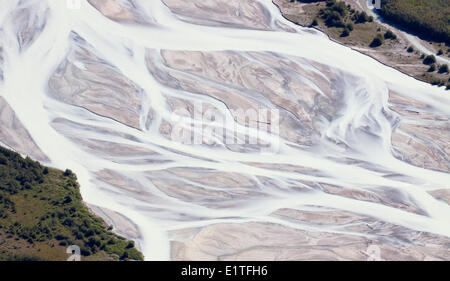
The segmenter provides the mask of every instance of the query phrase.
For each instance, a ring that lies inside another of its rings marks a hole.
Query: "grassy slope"
[[[443,42],[450,44],[450,27],[449,23],[450,11],[450,0],[382,0],[382,8],[380,12],[383,17],[415,32],[422,37]]]
[[[0,260],[67,260],[66,249],[68,245],[77,245],[81,248],[82,260],[142,260],[142,254],[134,247],[134,243],[109,231],[103,220],[94,216],[83,203],[75,175],[69,170],[61,171],[44,167],[29,158],[23,159],[19,154],[0,147]]]

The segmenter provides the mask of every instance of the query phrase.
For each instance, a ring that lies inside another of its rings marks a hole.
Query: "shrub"
[[[7,158],[1,155],[0,156],[0,165],[6,165],[8,162]]]
[[[127,249],[134,248],[134,246],[135,246],[133,241],[130,241],[127,245],[126,247]]]
[[[318,23],[317,19],[314,19],[311,24],[311,26],[317,26],[318,24]]]
[[[27,190],[31,190],[32,189],[32,185],[30,183],[26,182],[25,181],[24,188]]]
[[[350,35],[350,33],[349,29],[345,28],[341,34],[340,36],[342,37],[346,37]]]
[[[124,260],[128,259],[128,254],[126,251],[121,255],[120,260]]]
[[[348,12],[348,8],[344,2],[337,2],[333,0],[327,0],[326,4],[327,8],[323,9],[320,10],[319,13],[324,20],[327,27],[345,27],[345,24],[342,18],[346,16]]]
[[[341,16],[345,16],[347,13],[347,8],[344,2],[338,2],[336,3],[331,7],[333,11],[334,11],[338,12]]]
[[[438,72],[441,73],[448,73],[449,71],[448,65],[446,64],[442,64],[444,65],[441,65]]]
[[[383,38],[381,34],[377,34],[373,40],[370,45],[370,47],[374,48],[375,47],[381,46],[383,43]]]
[[[432,85],[436,85],[440,87],[440,86],[444,86],[445,84],[445,82],[444,81],[439,79],[436,79],[431,82]]]
[[[410,53],[414,52],[414,49],[411,45],[407,50],[408,53]]]
[[[80,251],[81,255],[85,256],[89,256],[91,255],[91,251],[87,248],[85,247],[81,247]]]
[[[435,64],[431,64],[428,70],[426,71],[430,72],[434,72],[436,69],[436,65]]]
[[[332,11],[326,10],[322,16],[322,17],[325,21],[325,23],[327,26],[328,27],[343,27],[344,25],[344,23],[342,21],[341,15],[337,12],[336,11]]]
[[[385,34],[384,33],[384,38],[386,39],[390,39],[394,40],[398,37],[390,30],[387,30]]]
[[[434,55],[429,55],[425,57],[423,61],[423,63],[427,65],[432,65],[430,64],[436,63],[436,59]]]
[[[364,23],[368,22],[370,18],[367,14],[367,13],[363,11],[364,12],[357,12],[355,15],[355,23]],[[372,19],[373,21],[373,18]]]
[[[71,202],[72,202],[72,198],[70,196],[66,196],[64,199],[63,204],[67,204]]]
[[[92,230],[88,230],[84,233],[84,237],[88,238],[89,237],[93,236],[94,235],[94,231]]]
[[[62,235],[59,234],[55,236],[55,239],[59,241],[64,240],[65,240],[69,237]]]
[[[329,7],[334,6],[332,5],[336,4],[336,1],[334,0],[327,0],[326,2],[326,6]]]

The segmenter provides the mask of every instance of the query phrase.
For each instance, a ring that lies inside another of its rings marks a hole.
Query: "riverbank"
[[[428,52],[424,52],[411,42],[412,36],[385,22],[381,22],[377,16],[370,12],[364,1],[353,0],[337,1],[344,3],[338,7],[329,6],[325,1],[316,2],[281,0],[273,0],[285,18],[299,25],[316,28],[329,36],[332,40],[350,47],[402,72],[419,80],[450,89],[450,74],[445,70],[446,58],[450,55],[449,50],[443,43],[430,43],[430,49],[442,49],[442,55],[435,54],[430,61],[425,61],[426,56],[433,56]]]

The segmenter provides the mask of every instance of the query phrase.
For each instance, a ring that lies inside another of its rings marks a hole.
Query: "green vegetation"
[[[449,73],[449,69],[447,64],[443,64],[445,65],[441,65],[438,72],[441,73]]]
[[[433,64],[431,64],[428,70],[428,72],[434,72],[436,70],[436,66],[433,62]]]
[[[346,37],[350,35],[350,30],[348,28],[344,28],[344,29],[340,36],[342,37]]]
[[[390,39],[394,40],[398,37],[390,30],[387,30],[384,35],[384,39]]]
[[[450,27],[449,23],[450,5],[450,0],[381,0],[382,6],[380,13],[383,17],[406,28],[415,32],[422,37],[450,44]]]
[[[363,12],[356,11],[353,17],[352,18],[355,22],[356,23],[362,23],[371,22],[373,21],[373,17],[368,15],[366,12],[362,11]]]
[[[66,260],[68,256],[65,251],[68,245],[76,245],[80,247],[82,256],[87,260],[142,260],[142,254],[134,247],[134,243],[109,231],[104,221],[90,213],[87,207],[83,204],[75,174],[71,170],[61,171],[45,167],[29,158],[24,159],[18,154],[4,148],[0,147],[0,260]]]
[[[443,80],[438,79],[434,79],[431,83],[433,85],[435,85],[440,86],[440,87],[445,85],[445,81]]]
[[[370,45],[370,47],[377,47],[382,45],[384,41],[383,38],[384,37],[380,34],[377,34],[374,38]]]
[[[424,64],[429,65],[436,63],[436,59],[434,55],[429,55],[425,56],[425,57],[423,61]]]
[[[429,40],[431,47],[436,50],[435,56],[428,56],[411,46],[409,41],[397,36],[394,28],[389,28],[375,20],[360,8],[356,6],[349,5],[347,1],[337,0],[293,0],[290,2],[302,2],[303,13],[299,14],[291,13],[291,5],[284,5],[280,4],[283,14],[290,20],[305,26],[314,26],[329,35],[332,39],[361,51],[420,80],[436,85],[450,85],[450,81],[447,81],[449,74],[444,65],[441,71],[441,66],[436,61],[436,56],[450,56],[450,49],[441,42],[433,42]],[[448,20],[450,0],[389,0],[389,4],[394,6],[384,6],[385,9],[391,7],[402,7],[404,12],[409,12],[404,3],[408,3],[412,6],[426,4],[427,8],[423,13],[425,20],[433,16],[433,11],[437,11],[435,17],[429,21],[432,25],[440,21],[444,20],[446,28],[449,28]],[[445,20],[442,18],[443,13],[447,15]],[[409,29],[408,25],[403,25]]]
[[[337,2],[334,0],[327,0],[326,3],[326,8],[319,11],[319,14],[324,21],[328,28],[329,27],[345,27],[344,18],[348,13],[348,11],[347,7],[344,2]]]
[[[353,31],[354,29],[354,27],[352,23],[348,23],[346,26],[346,27],[349,31]]]
[[[368,15],[366,12],[360,12],[354,9],[350,5],[346,5],[343,1],[330,0],[326,0],[325,8],[319,10],[319,17],[323,20],[326,27],[331,28],[342,28],[342,32],[339,37],[348,37],[354,29],[354,24],[363,24],[369,22],[373,22],[373,17]],[[389,39],[396,39],[396,35],[391,31],[388,32]],[[316,18],[312,25],[318,25]]]

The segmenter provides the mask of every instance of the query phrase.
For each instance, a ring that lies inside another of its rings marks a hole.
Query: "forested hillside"
[[[69,245],[76,245],[80,247],[83,260],[142,260],[142,255],[134,246],[134,242],[125,239],[111,232],[104,221],[90,213],[87,207],[83,204],[75,174],[69,170],[61,171],[45,167],[29,158],[25,159],[15,152],[0,147],[0,260],[66,260],[68,256],[66,250]]]
[[[382,0],[382,6],[380,13],[383,17],[415,32],[422,37],[450,44],[450,27],[449,23],[450,15],[450,0]]]

